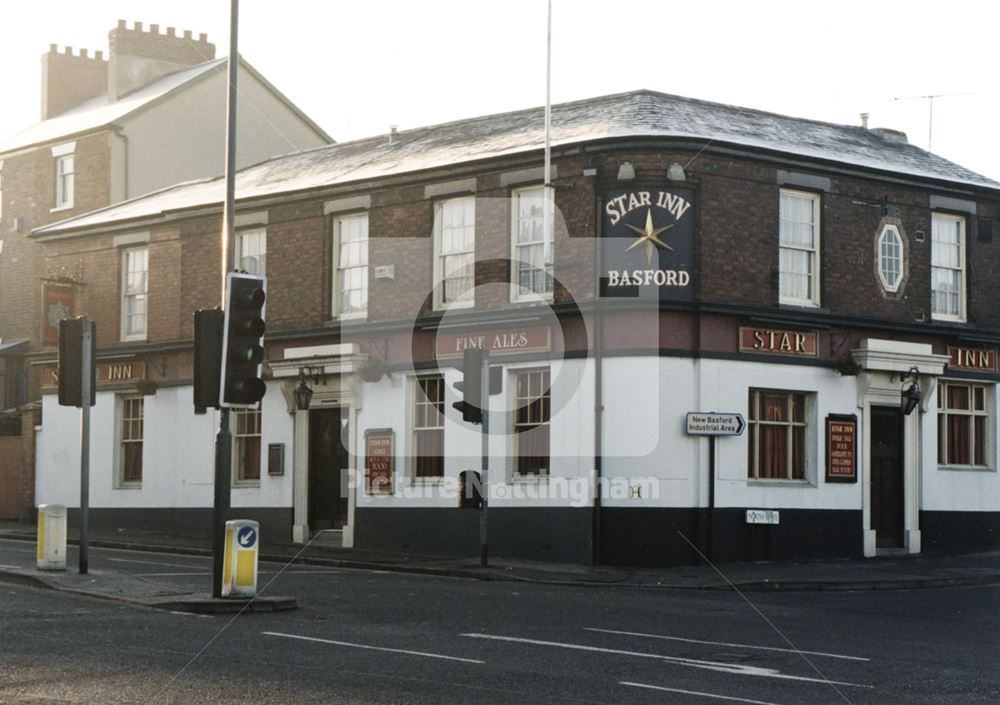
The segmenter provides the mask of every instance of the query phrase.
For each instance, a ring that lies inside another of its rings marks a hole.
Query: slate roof
[[[763,149],[776,153],[910,177],[947,182],[958,185],[1000,190],[999,183],[922,149],[863,128],[810,120],[643,90],[552,106],[552,145],[556,147],[615,138],[671,137],[709,144]],[[237,177],[236,192],[239,200],[342,184],[538,150],[543,145],[543,109],[537,108],[458,121],[399,132],[397,141],[391,145],[385,135],[321,147],[269,160],[242,170]],[[222,203],[225,185],[222,177],[177,185],[152,194],[34,230],[41,235],[154,216],[185,209]]]

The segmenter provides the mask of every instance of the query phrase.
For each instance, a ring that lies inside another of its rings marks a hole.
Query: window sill
[[[965,317],[948,316],[940,314],[931,314],[931,322],[936,322],[958,324],[966,324],[967,322]]]
[[[49,210],[50,213],[54,213],[64,211],[72,210],[75,206],[72,204],[65,205],[54,207]]]
[[[113,488],[116,490],[141,490],[142,488],[141,483],[130,483],[126,484],[124,483],[120,483]]]
[[[416,477],[412,478],[412,486],[424,486],[443,485],[445,477],[441,476],[439,477]]]
[[[747,483],[749,485],[769,486],[800,487],[816,487],[810,481],[803,479],[758,478],[748,478]]]
[[[523,475],[517,474],[512,475],[511,479],[511,483],[532,484],[546,484],[549,482],[550,474],[546,473],[544,474],[527,474]]]
[[[969,471],[976,472],[995,472],[994,468],[983,465],[942,465],[938,464],[938,470],[942,471],[953,472]]]
[[[811,301],[801,300],[783,300],[779,299],[779,306],[792,308],[809,309],[819,310],[821,307],[820,303]]]
[[[435,312],[443,312],[451,310],[471,309],[475,307],[475,301],[464,301],[460,302],[455,302],[446,304],[440,303],[435,303],[433,310]]]
[[[232,482],[232,489],[260,489],[260,480],[237,480]]]
[[[523,305],[534,304],[552,303],[553,299],[553,293],[548,293],[546,294],[531,294],[515,295],[511,297],[510,302],[512,304],[519,304]]]

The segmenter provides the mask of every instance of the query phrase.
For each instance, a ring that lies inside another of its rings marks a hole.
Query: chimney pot
[[[207,34],[205,33],[199,33],[199,42],[203,43],[207,42]]]
[[[96,50],[95,52],[95,56],[94,58],[98,60],[103,60],[103,51],[101,50]]]
[[[151,24],[150,27],[149,32],[152,34],[159,34],[159,25],[157,24]]]
[[[53,43],[50,44],[49,52],[52,53],[58,53],[58,48],[57,44]]]
[[[172,37],[174,37],[176,31],[174,27],[170,27],[168,26],[166,30],[167,36]]]
[[[189,40],[193,39],[192,38],[192,32],[189,30],[185,30],[184,33],[184,39]]]
[[[861,125],[862,128],[867,130],[868,128],[869,117],[869,113],[865,112],[860,113]]]
[[[143,23],[138,21],[137,21],[135,22],[134,23],[134,30],[139,32],[143,31]]]
[[[72,47],[68,45],[64,47],[64,54],[71,56],[73,55],[73,51]]]
[[[126,20],[122,19],[118,19],[117,23],[117,27],[120,29],[126,29]]]
[[[88,49],[84,48],[81,48],[80,53],[80,57],[83,58],[87,58],[88,56]]]

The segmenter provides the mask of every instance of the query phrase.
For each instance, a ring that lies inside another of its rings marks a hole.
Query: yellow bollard
[[[64,505],[52,504],[46,504],[38,506],[37,532],[37,546],[36,567],[40,570],[66,570],[66,549],[67,541],[66,518],[66,509]]]
[[[226,522],[225,547],[223,573],[222,596],[234,598],[252,598],[256,596],[259,537],[259,523],[251,520],[231,520]]]

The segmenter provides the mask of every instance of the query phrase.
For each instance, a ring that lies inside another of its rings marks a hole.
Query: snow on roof
[[[1000,190],[1000,184],[923,149],[864,128],[803,119],[643,90],[557,105],[552,110],[552,143],[555,147],[613,138],[668,137],[701,141],[706,145],[735,145],[888,173],[982,188]],[[239,200],[337,185],[537,150],[543,144],[543,110],[538,108],[401,131],[391,144],[386,135],[312,149],[277,158],[244,169],[237,174],[236,193]],[[221,178],[181,184],[91,213],[36,229],[34,233],[47,234],[157,216],[175,211],[222,203],[225,185]]]
[[[0,154],[30,146],[57,140],[110,124],[167,94],[186,83],[225,64],[226,57],[169,74],[115,101],[109,101],[107,92],[88,100],[61,114],[38,123],[14,135],[0,141]]]

